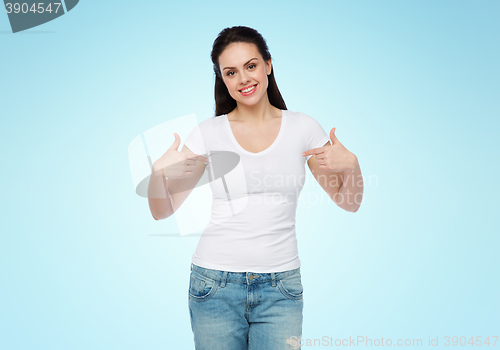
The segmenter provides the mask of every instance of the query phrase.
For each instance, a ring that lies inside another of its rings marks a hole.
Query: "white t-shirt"
[[[298,198],[305,181],[305,165],[310,156],[304,157],[302,153],[313,148],[323,147],[330,140],[323,128],[314,118],[302,113],[283,110],[280,131],[274,143],[262,152],[254,153],[247,151],[241,147],[235,138],[226,114],[209,118],[194,128],[184,143],[195,154],[208,155],[214,162],[207,165],[206,171],[212,174],[210,185],[212,192],[212,203],[210,223],[204,229],[192,258],[192,263],[206,268],[234,272],[280,272],[300,267],[295,228],[295,218]],[[228,163],[238,164],[224,176],[216,175],[220,159],[227,159]],[[234,157],[223,158],[229,154]]]

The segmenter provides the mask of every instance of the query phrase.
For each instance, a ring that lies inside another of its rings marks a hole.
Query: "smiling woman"
[[[342,169],[354,169],[352,157],[332,137],[332,145],[327,134],[315,119],[303,113],[288,111],[276,83],[271,56],[264,38],[254,29],[246,27],[225,28],[215,40],[211,54],[215,76],[215,116],[200,123],[188,136],[181,152],[171,149],[153,167],[156,172],[176,160],[181,164],[186,156],[190,163],[165,168],[167,182],[165,186],[158,181],[160,188],[172,192],[171,201],[164,199],[149,202],[160,217],[167,217],[178,209],[190,191],[180,191],[180,180],[168,178],[168,174],[175,175],[189,171],[189,186],[182,180],[186,187],[193,188],[202,175],[204,167],[196,159],[222,151],[238,154],[240,164],[234,170],[224,175],[225,181],[210,181],[213,201],[210,221],[201,236],[192,258],[188,298],[191,323],[196,349],[240,350],[247,349],[272,350],[289,349],[291,339],[300,339],[302,333],[303,311],[303,291],[295,227],[295,216],[299,195],[304,183],[306,162],[317,180],[332,198],[339,191],[342,172],[332,171],[331,162],[333,151],[342,161]],[[219,171],[214,161],[207,173]]]
[[[253,100],[243,101],[247,104],[258,103],[264,96],[264,101],[277,108],[283,110],[287,109],[276,82],[272,65],[272,59],[266,42],[258,32],[250,28],[244,27],[234,27],[223,30],[214,42],[211,56],[215,74],[215,84],[216,116],[229,113],[237,107],[237,101],[241,101],[238,97],[254,96],[253,92],[249,94],[240,90],[248,89],[261,83],[260,93],[253,97]]]

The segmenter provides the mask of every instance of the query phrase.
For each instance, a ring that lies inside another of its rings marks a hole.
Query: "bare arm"
[[[199,159],[207,157],[200,156],[195,154],[184,145],[182,149],[175,157],[175,162],[167,167],[162,168],[162,161],[158,160],[154,163],[148,187],[148,197],[149,207],[152,215],[155,220],[161,220],[169,217],[175,213],[189,195],[194,187],[196,186],[203,174],[205,169],[205,163]],[[169,174],[177,174],[169,178]],[[173,150],[171,149],[165,153]]]
[[[305,156],[315,154],[308,161],[309,168],[318,182],[336,204],[343,209],[350,212],[356,212],[359,208],[361,204],[364,189],[362,176],[359,164],[357,158],[353,153],[348,151],[339,141],[335,135],[335,127],[330,131],[330,137],[334,143],[327,142],[324,146],[307,151],[303,155]]]
[[[149,207],[153,217],[156,220],[164,219],[170,217],[174,212],[173,200],[169,193],[167,181],[163,175],[161,170],[159,171],[155,171],[153,166],[152,173],[148,187],[148,197]]]
[[[356,212],[359,208],[361,204],[363,196],[364,186],[363,180],[360,167],[356,156],[355,158],[355,166],[353,170],[349,171],[345,171],[343,177],[343,183],[339,191],[338,197],[342,204],[342,208],[348,211],[352,212]]]
[[[319,164],[315,156],[312,156],[307,162],[310,169],[312,173],[316,180],[319,184],[325,191],[328,195],[338,206],[342,208],[342,203],[340,203],[338,196],[340,188],[342,187],[343,181],[343,172],[332,172],[320,169]],[[329,140],[324,146],[331,144]]]

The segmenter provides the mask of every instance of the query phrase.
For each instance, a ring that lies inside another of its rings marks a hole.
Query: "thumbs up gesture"
[[[335,127],[330,132],[331,145],[329,144],[322,147],[312,149],[303,153],[304,156],[314,155],[316,158],[319,165],[319,169],[331,172],[336,172],[353,171],[355,168],[357,160],[355,155],[346,149],[337,138],[335,134]]]
[[[158,171],[163,171],[163,175],[168,178],[175,179],[181,179],[191,177],[196,166],[196,160],[208,163],[208,158],[204,156],[195,154],[192,156],[188,156],[187,154],[177,151],[180,144],[180,138],[178,134],[174,133],[175,140],[168,150],[156,161],[154,162],[152,171],[154,173]]]

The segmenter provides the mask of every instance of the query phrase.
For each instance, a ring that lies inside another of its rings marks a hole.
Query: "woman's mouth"
[[[248,96],[254,93],[256,89],[257,85],[258,84],[256,84],[241,90],[237,90],[244,96]]]

